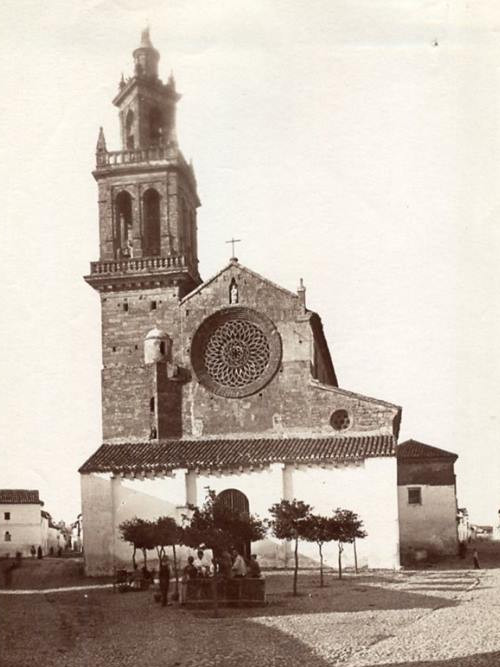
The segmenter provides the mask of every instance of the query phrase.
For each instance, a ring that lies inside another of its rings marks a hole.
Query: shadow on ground
[[[487,667],[496,667],[500,665],[500,651],[486,653],[474,654],[469,656],[459,657],[448,659],[433,661],[402,662],[378,663],[370,667]]]

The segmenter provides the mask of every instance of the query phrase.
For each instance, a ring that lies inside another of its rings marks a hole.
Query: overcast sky
[[[4,0],[0,9],[0,80],[0,179],[2,194],[2,254],[0,480],[1,487],[37,488],[55,519],[73,520],[80,508],[78,467],[100,444],[100,312],[98,295],[81,279],[98,255],[97,190],[91,173],[99,125],[103,124],[109,149],[118,149],[118,117],[112,103],[121,73],[132,74],[132,52],[147,21],[155,47],[161,52],[160,71],[165,80],[172,68],[182,97],[178,107],[178,135],[184,155],[193,158],[202,204],[198,217],[200,269],[205,280],[228,262],[231,235],[243,240],[236,250],[241,262],[293,291],[303,277],[309,308],[321,314],[340,386],[403,406],[401,441],[410,437],[457,453],[458,499],[476,522],[492,523],[500,506],[499,307],[500,5],[488,0],[269,0],[49,1]]]

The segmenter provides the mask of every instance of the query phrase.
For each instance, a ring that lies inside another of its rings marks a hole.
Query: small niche
[[[239,301],[239,297],[238,286],[236,281],[234,277],[233,277],[230,284],[229,289],[229,303],[232,304],[237,304]]]
[[[163,356],[165,353],[165,343],[166,342],[162,341],[160,343],[160,352]]]
[[[155,412],[155,398],[154,396],[150,398],[150,413],[154,414]]]
[[[128,303],[123,303],[123,310],[124,312],[128,312],[129,308],[129,307]]]
[[[156,310],[157,308],[157,302],[158,301],[154,300],[150,302],[150,310]]]
[[[112,348],[113,353],[114,352],[116,352],[116,348],[114,345]]]

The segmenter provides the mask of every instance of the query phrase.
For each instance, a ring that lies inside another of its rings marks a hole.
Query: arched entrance
[[[151,188],[144,193],[143,200],[144,230],[144,239],[143,244],[145,256],[156,256],[160,254],[161,237],[160,206],[160,197],[158,193],[155,189]]]
[[[218,494],[216,502],[240,514],[249,514],[249,502],[247,496],[237,489],[226,489]],[[242,542],[234,545],[245,558],[249,558],[251,553],[251,542]]]

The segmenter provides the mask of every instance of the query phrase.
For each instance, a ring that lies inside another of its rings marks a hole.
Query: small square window
[[[129,307],[128,303],[123,303],[123,310],[124,312],[128,312],[129,308]]]
[[[9,512],[4,512],[4,520],[10,520],[11,518],[11,513]]]
[[[408,503],[411,504],[416,504],[421,505],[422,503],[421,488],[417,487],[418,488],[409,488],[408,491]]]
[[[157,302],[158,301],[154,300],[150,302],[150,309],[152,310],[156,310],[157,308]]]

